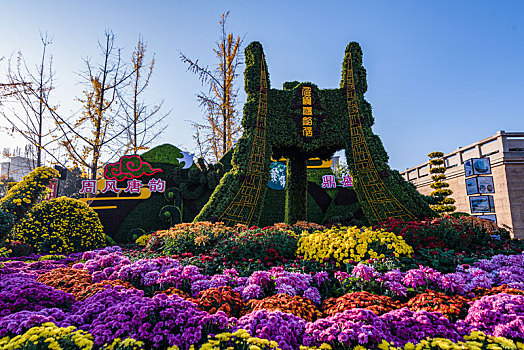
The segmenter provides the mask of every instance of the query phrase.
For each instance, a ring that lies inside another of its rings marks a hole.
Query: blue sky
[[[39,31],[47,31],[54,39],[49,51],[53,54],[57,83],[55,96],[64,115],[81,107],[75,100],[83,91],[77,73],[83,70],[83,56],[97,58],[97,39],[101,39],[107,28],[117,35],[116,45],[123,48],[124,57],[129,57],[140,33],[148,43],[149,53],[156,53],[157,64],[147,98],[151,105],[164,99],[166,109],[173,109],[168,120],[169,127],[158,143],[171,143],[188,150],[194,147],[189,120],[202,121],[202,114],[195,95],[202,89],[196,77],[188,72],[179,59],[178,50],[211,66],[215,63],[212,48],[218,37],[218,23],[221,13],[230,10],[229,30],[244,37],[244,46],[253,41],[260,41],[264,47],[272,87],[280,88],[285,81],[312,81],[322,88],[338,87],[345,46],[351,41],[358,41],[363,49],[369,88],[365,98],[373,105],[375,121],[374,132],[380,136],[390,156],[390,166],[402,170],[425,161],[427,153],[436,150],[447,152],[489,136],[499,130],[524,131],[524,2],[515,0],[497,1],[202,1],[116,1],[12,1],[4,3],[2,9],[0,56],[8,57],[21,49],[29,62],[36,62],[40,51]],[[3,133],[0,137],[0,149],[12,144],[12,140]],[[6,59],[0,65],[0,78],[4,76],[6,65]]]

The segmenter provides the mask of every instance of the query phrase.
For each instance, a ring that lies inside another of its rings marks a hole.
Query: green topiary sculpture
[[[232,159],[233,169],[225,174],[206,205],[194,221],[222,221],[228,225],[243,224],[249,225],[258,224],[266,195],[271,159],[288,158],[288,185],[286,189],[286,221],[292,224],[299,220],[307,220],[308,185],[305,168],[307,159],[314,157],[328,159],[338,150],[345,149],[348,165],[354,180],[354,188],[366,218],[372,224],[394,217],[404,220],[435,216],[421,195],[403,179],[399,173],[389,168],[387,154],[379,137],[373,133],[371,127],[374,123],[370,105],[363,97],[367,89],[366,72],[362,64],[362,51],[358,43],[352,42],[346,47],[340,89],[321,89],[309,82],[286,82],[282,90],[270,88],[269,75],[261,43],[253,42],[245,49],[245,89],[247,96],[242,122],[244,131],[236,146]],[[336,185],[331,180],[330,187]]]

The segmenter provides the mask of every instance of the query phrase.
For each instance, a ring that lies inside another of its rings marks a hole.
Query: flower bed
[[[180,248],[173,256],[164,256],[162,249],[138,251],[112,247],[62,256],[0,257],[0,349],[188,349],[281,349],[285,350],[328,349],[399,349],[412,350],[416,348],[453,349],[511,349],[524,348],[524,254],[481,256],[469,264],[460,264],[449,273],[430,266],[405,264],[400,255],[408,259],[409,247],[399,236],[382,231],[332,228],[328,229],[303,223],[294,227],[282,225],[262,229],[239,227],[231,229],[207,223],[187,225],[175,232],[167,231],[156,236],[175,236],[191,231],[184,244],[195,251],[189,253]],[[270,264],[256,261],[217,265],[213,271],[204,264],[193,264],[219,247],[205,247],[216,235],[216,243],[225,237],[245,252],[236,259],[264,246],[277,252]],[[208,232],[210,241],[201,238],[201,248],[195,241],[203,231]],[[343,238],[353,237],[355,245],[349,241],[345,246]],[[354,255],[351,263],[344,251]],[[288,252],[293,243],[297,251]]]

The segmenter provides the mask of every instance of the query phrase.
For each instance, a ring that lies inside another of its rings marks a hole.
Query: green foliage
[[[427,204],[432,205],[437,205],[442,199],[442,197],[437,196],[423,195],[423,197]]]
[[[139,201],[129,209],[128,213],[124,217],[120,218],[121,222],[115,232],[107,232],[118,242],[134,242],[134,239],[130,240],[129,234],[133,229],[140,228],[147,232],[168,228],[170,225],[170,221],[164,221],[159,218],[160,213],[163,207],[174,202],[171,200],[167,201],[163,194],[159,193],[152,193],[148,199]],[[159,178],[166,181],[166,192],[169,192],[174,183],[172,179],[175,173],[180,167],[179,165],[174,165],[166,163],[162,163],[150,162],[152,167],[162,169],[162,171],[151,176],[146,176],[142,177],[142,182],[146,183],[152,178]],[[160,150],[165,149],[169,150],[175,147],[168,145],[161,145]],[[156,152],[157,146],[148,152]],[[147,158],[153,158],[151,155]]]
[[[321,186],[322,182],[322,177],[325,175],[333,175],[337,176],[332,170],[331,168],[321,168],[317,169],[315,168],[313,169],[308,169],[307,174],[307,181],[315,183]],[[326,188],[325,190],[328,195],[333,198],[335,197],[339,190],[331,188]],[[340,178],[339,181],[341,180]]]
[[[33,253],[33,248],[29,245],[19,241],[6,241],[5,246],[11,252],[10,256],[14,257],[18,257],[27,256]]]
[[[309,182],[313,182],[320,185],[322,182],[322,177],[325,175],[333,175],[333,171],[329,168],[314,168],[312,169],[308,169],[307,174],[307,181]]]
[[[447,198],[443,198],[441,201],[442,204],[451,204],[455,203],[455,200],[453,198],[449,198],[449,197]]]
[[[436,190],[431,192],[430,195],[433,196],[438,196],[445,197],[450,195],[453,193],[452,190],[445,188],[440,188]]]
[[[67,253],[95,249],[105,245],[105,236],[97,213],[83,202],[66,197],[60,197],[48,201],[42,202],[34,206],[22,220],[15,224],[10,235],[9,239],[20,241],[29,245],[37,252],[54,254],[59,253]]]
[[[39,201],[46,191],[46,186],[48,186],[51,180],[59,177],[58,171],[46,166],[37,168],[24,177],[22,180],[12,187],[4,197],[0,199],[0,209],[1,209],[13,215],[16,221],[22,219],[24,216],[33,205]]]
[[[0,209],[0,240],[2,240],[8,233],[11,229],[14,224],[14,215],[11,214],[2,209]]]
[[[452,212],[456,210],[456,206],[452,205],[447,205],[437,204],[439,205],[434,205],[433,208],[435,211],[441,213],[445,213]],[[448,197],[447,199],[449,199]]]
[[[446,176],[445,175],[441,173],[442,174],[432,175],[431,178],[433,181],[445,180],[446,178]]]
[[[369,226],[367,219],[363,214],[361,207],[359,203],[355,203],[351,205],[347,206],[338,206],[333,202],[324,216],[324,221],[323,219],[322,224],[327,225],[337,225],[350,227],[352,226],[356,226],[360,227]]]
[[[206,205],[195,219],[197,221],[216,220],[221,218],[235,198],[246,178],[250,176],[250,156],[256,135],[264,135],[264,149],[259,149],[257,154],[265,154],[262,181],[256,181],[258,200],[254,209],[254,214],[249,224],[257,224],[262,213],[269,170],[271,156],[275,159],[282,157],[289,159],[298,155],[305,158],[316,157],[326,159],[332,156],[337,150],[346,149],[347,163],[352,173],[356,173],[349,134],[348,110],[345,86],[348,76],[345,68],[342,74],[341,89],[320,89],[312,83],[289,82],[284,84],[284,90],[269,89],[267,99],[267,120],[262,133],[256,124],[260,99],[261,69],[265,64],[262,47],[259,42],[253,42],[246,49],[245,89],[247,96],[242,123],[244,133],[237,143],[233,157],[233,169],[225,174]],[[370,130],[374,122],[370,106],[363,96],[367,89],[366,72],[362,65],[362,52],[358,43],[350,43],[346,49],[345,63],[352,56],[359,111],[363,126],[363,135],[377,171],[388,192],[397,199],[411,216],[422,217],[430,217],[435,215],[419,193],[396,171],[392,171],[387,164],[388,156],[379,137]],[[304,208],[309,205],[306,194],[307,178],[297,172],[295,177],[301,181],[287,187],[287,197],[286,216],[288,222],[310,216],[308,212],[304,216]],[[304,86],[311,87],[313,99],[314,136],[306,139],[302,137],[302,124],[301,91]],[[369,203],[362,184],[356,183],[355,189],[363,211],[370,222],[375,224],[378,220]],[[246,209],[237,213],[245,220]],[[290,175],[296,172],[291,166]]]
[[[438,181],[440,182],[435,182],[430,184],[430,187],[434,189],[446,188],[449,187],[449,184],[445,182],[442,182]]]
[[[44,255],[39,258],[38,257],[38,261],[55,260],[61,260],[66,258],[66,256],[64,255]]]
[[[104,235],[105,237],[107,247],[108,246],[112,246],[117,245],[117,244],[113,238],[108,235]]]
[[[214,190],[222,177],[226,172],[228,167],[222,163],[222,161],[216,164],[206,164],[203,159],[198,159],[198,166],[187,170],[180,168],[176,168],[173,175],[174,184],[184,200],[195,200],[203,195],[207,192]]]
[[[240,262],[253,262],[256,266],[256,261],[260,260],[257,266],[260,270],[260,263],[269,266],[275,262],[294,259],[296,249],[299,236],[291,226],[282,228],[274,226],[263,228],[250,228],[240,225],[229,227],[219,223],[198,222],[178,224],[168,230],[159,231],[152,235],[147,244],[146,249],[164,253],[164,254],[188,256],[205,254],[205,259],[219,256],[221,261],[232,266]],[[303,231],[297,228],[297,231]]]
[[[417,250],[417,254],[412,258],[400,259],[405,264],[404,269],[415,269],[422,265],[431,267],[443,273],[452,273],[456,271],[457,266],[464,264],[472,264],[478,260],[474,257],[470,256],[457,254],[456,250],[450,249],[445,250],[438,248],[434,248],[430,249],[426,248],[421,248]]]
[[[285,191],[281,190],[275,190],[268,188],[266,194],[264,201],[261,217],[259,221],[259,226],[262,227],[270,226],[275,223],[284,222],[285,204]],[[308,221],[317,222],[321,217],[310,218],[311,211],[309,207],[311,205],[316,205],[314,201],[308,198]]]
[[[429,159],[430,158],[442,158],[444,155],[444,153],[439,151],[435,151],[428,154]]]
[[[150,232],[166,229],[180,222],[192,221],[208,200],[224,173],[231,169],[232,150],[225,155],[217,164],[206,165],[201,159],[197,160],[197,164],[189,169],[183,169],[178,165],[172,165],[165,163],[156,163],[152,160],[167,161],[179,155],[170,155],[168,159],[162,159],[162,151],[176,151],[176,147],[169,145],[161,145],[158,153],[156,147],[142,155],[143,160],[151,161],[153,168],[161,168],[163,172],[154,175],[165,180],[169,187],[163,195],[152,193],[150,198],[140,202],[132,209],[119,226],[114,238],[119,242],[127,242],[131,241],[128,236],[132,230],[139,228],[146,232]]]
[[[431,168],[429,171],[430,173],[435,174],[441,174],[445,173],[446,169],[445,167],[437,167],[435,168]]]
[[[472,216],[471,215],[471,214],[463,212],[454,212],[450,214],[452,217],[458,218],[463,216],[466,217]]]
[[[169,223],[159,219],[159,214],[161,210],[167,203],[163,195],[156,193],[152,193],[150,198],[140,202],[133,208],[122,222],[114,236],[115,240],[118,242],[129,242],[128,233],[137,228],[141,228],[145,232],[149,232],[169,228]]]
[[[338,187],[335,189],[319,189],[325,193],[329,202],[326,204],[324,209],[319,206],[316,199],[311,192],[311,186],[315,186],[310,179],[318,178],[317,174],[322,174],[331,173],[331,169],[308,169],[308,179],[307,210],[307,221],[321,224],[340,223],[351,223],[350,226],[356,225],[361,226],[369,225],[363,214],[359,202],[351,203],[339,203],[338,197],[341,191],[354,191],[350,189],[342,189]],[[270,226],[276,223],[284,222],[285,206],[285,191],[279,191],[268,188],[267,191],[260,220],[257,226],[262,227]]]

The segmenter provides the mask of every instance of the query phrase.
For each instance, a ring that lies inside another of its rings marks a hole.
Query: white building
[[[3,179],[3,177],[10,178],[17,182],[22,180],[23,176],[29,174],[34,167],[35,161],[29,158],[20,156],[12,156],[0,160],[0,175]]]

